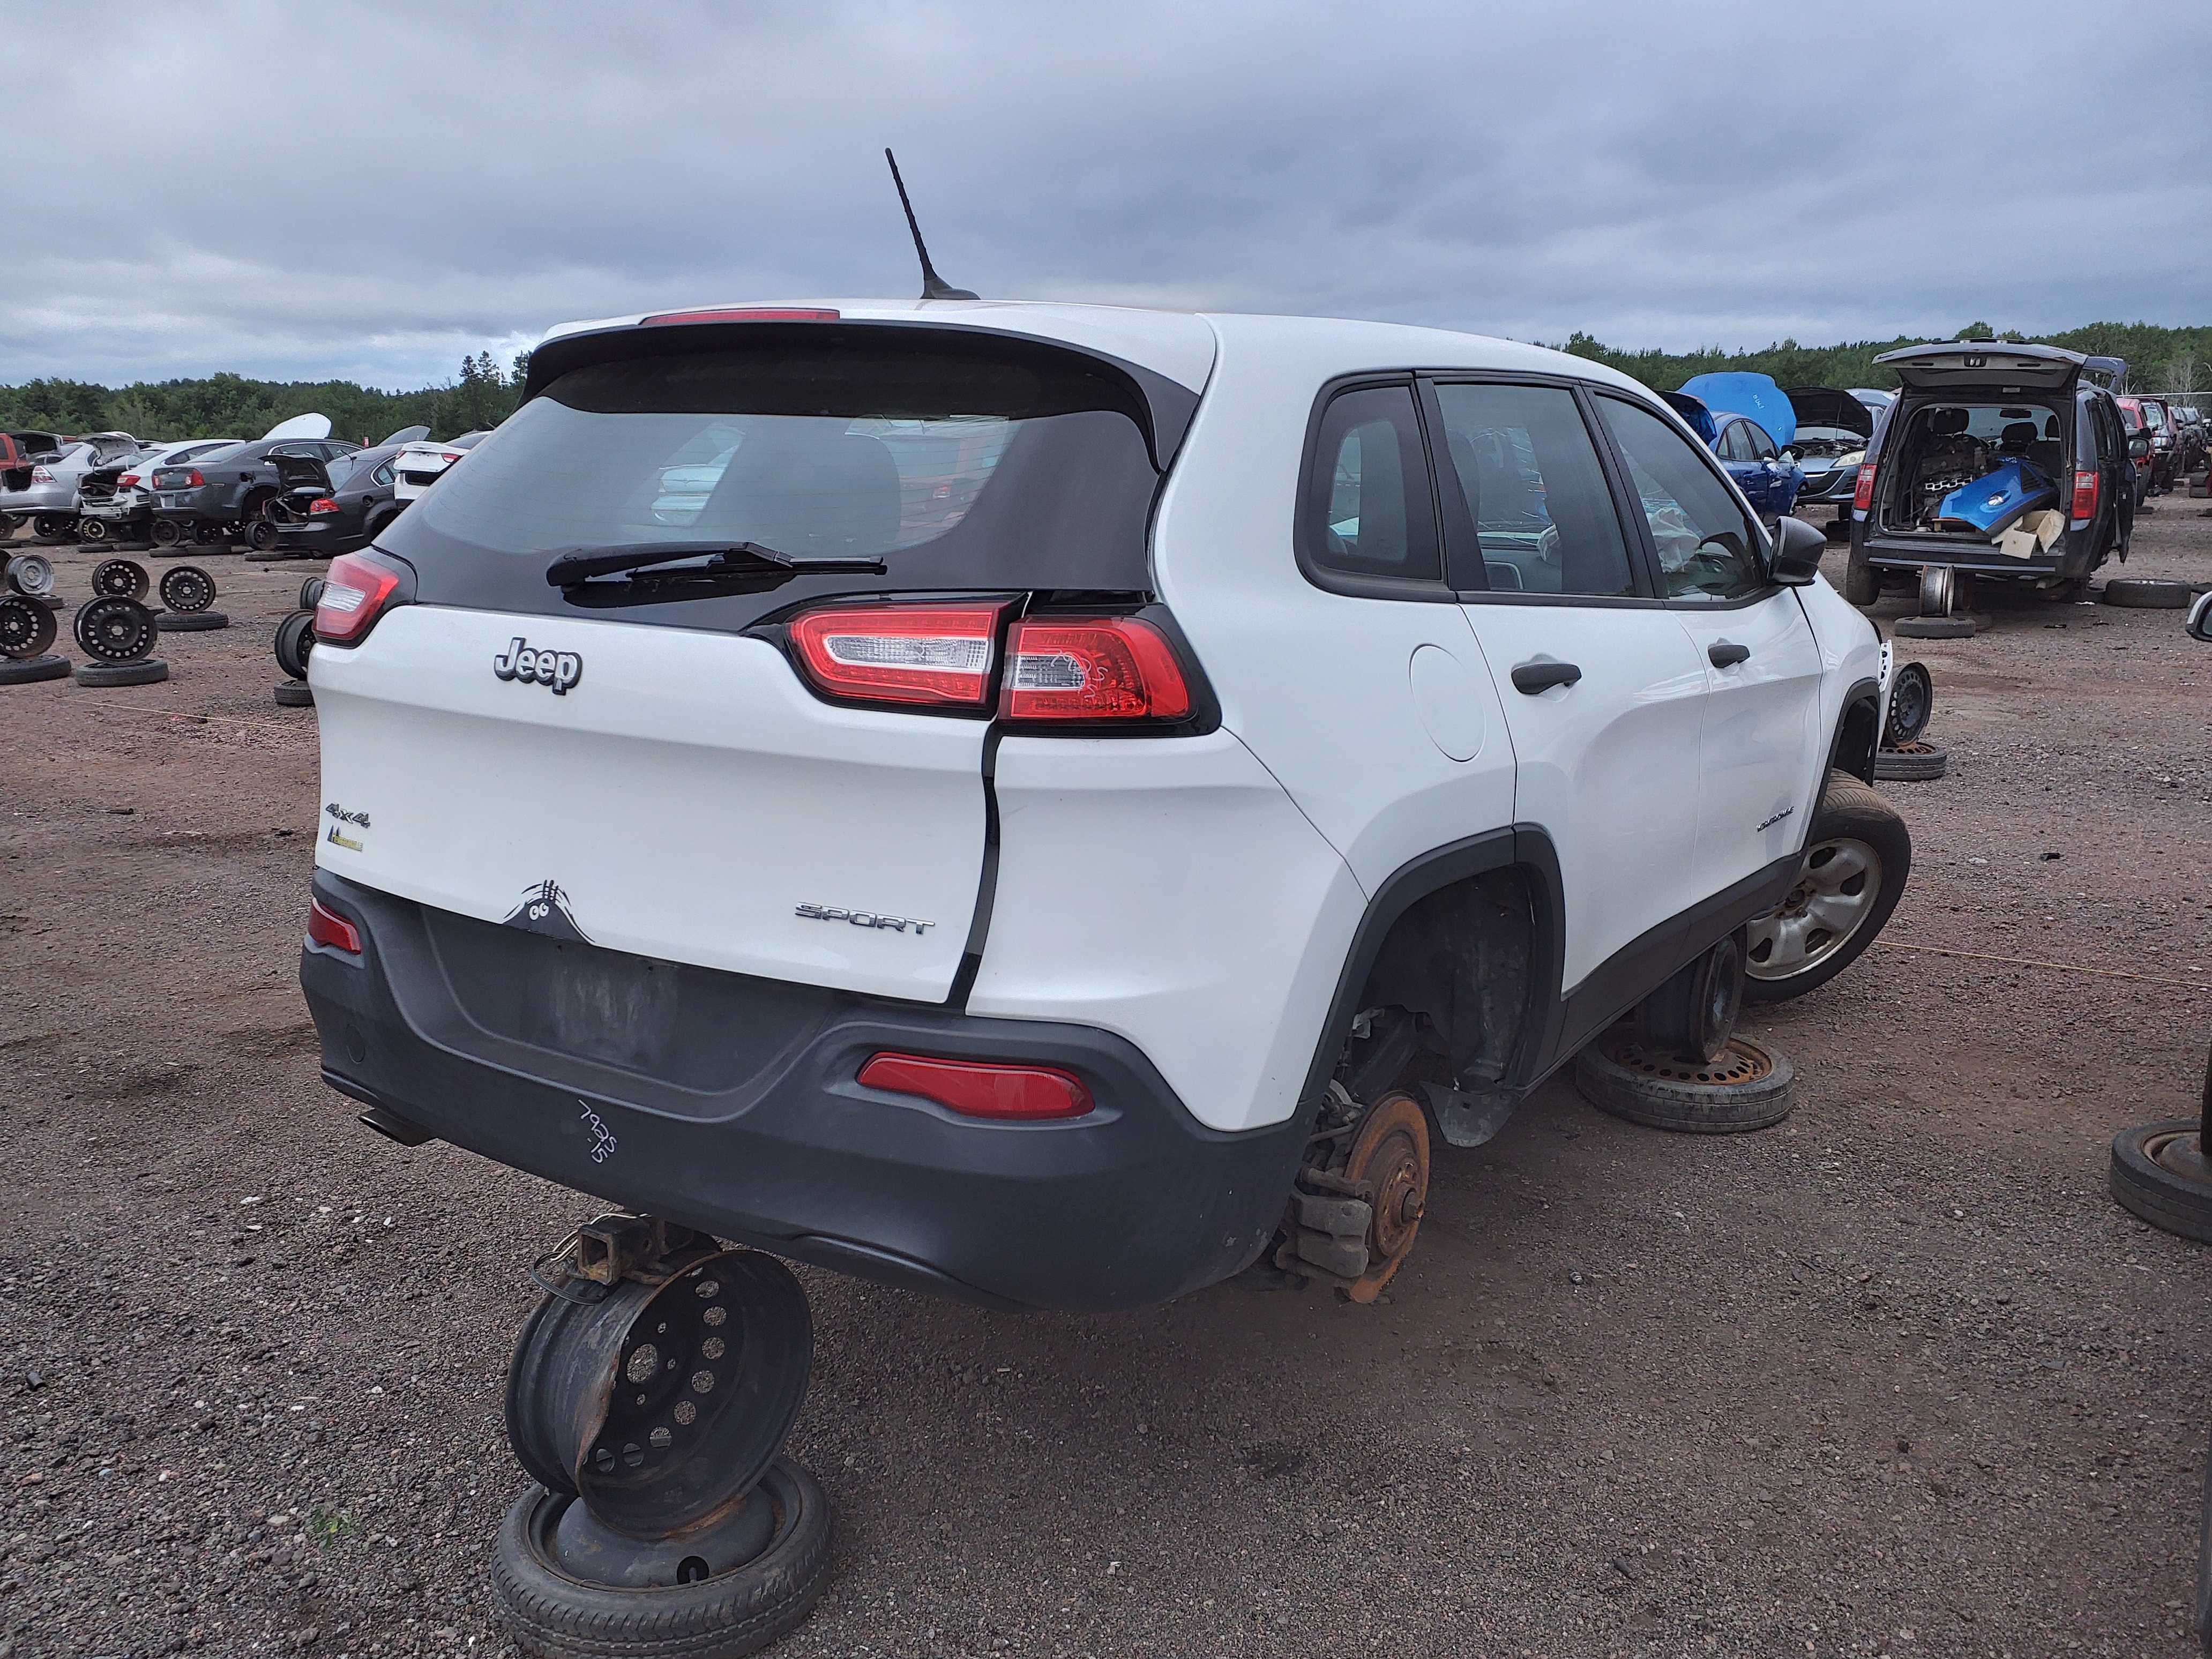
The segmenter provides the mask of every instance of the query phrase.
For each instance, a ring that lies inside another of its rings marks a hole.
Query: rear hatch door
[[[1905,386],[1915,391],[1948,393],[1972,388],[1997,395],[2029,391],[2070,392],[2087,361],[2084,355],[2048,346],[1978,341],[1934,344],[1905,349],[1881,355],[1875,362],[1895,371]]]
[[[926,327],[860,329],[807,324],[626,331],[628,337],[563,346],[574,367],[532,363],[538,393],[380,537],[379,554],[413,571],[414,599],[380,618],[357,649],[319,645],[310,663],[319,706],[326,823],[317,859],[335,873],[445,910],[669,961],[870,994],[938,1002],[952,991],[982,892],[989,832],[986,707],[860,704],[817,695],[797,664],[782,619],[821,605],[1017,606],[1036,589],[1147,592],[1146,517],[1159,483],[1146,390],[1127,368],[1064,349]],[[878,559],[882,570],[705,578],[701,551],[744,542],[796,559]],[[562,587],[546,572],[563,550],[661,546],[688,577],[613,572]]]

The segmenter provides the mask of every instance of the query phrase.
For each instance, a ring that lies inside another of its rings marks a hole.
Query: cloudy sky
[[[1420,3],[1116,0],[1108,6],[944,3],[394,5],[31,7],[7,21],[5,228],[0,228],[0,384],[47,374],[119,382],[216,371],[410,386],[449,378],[464,351],[512,352],[564,319],[741,298],[912,293],[916,274],[879,152],[895,146],[945,275],[987,295],[1326,313],[1417,321],[1554,342],[1579,328],[1620,346],[1747,345],[1953,331],[1973,319],[2035,331],[2099,319],[2212,324],[2212,7],[2200,0],[1814,6],[1708,0]]]

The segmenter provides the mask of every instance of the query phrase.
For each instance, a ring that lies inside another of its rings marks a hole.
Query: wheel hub
[[[1344,1174],[1348,1180],[1370,1187],[1372,1215],[1367,1239],[1369,1259],[1367,1271],[1345,1289],[1348,1298],[1356,1303],[1373,1303],[1411,1252],[1425,1209],[1430,1164],[1426,1121],[1419,1105],[1407,1094],[1393,1094],[1378,1102],[1362,1121],[1353,1138]]]
[[[1811,970],[1844,947],[1871,914],[1882,891],[1883,869],[1879,853],[1867,842],[1845,836],[1820,842],[1808,849],[1800,878],[1781,905],[1749,926],[1746,970],[1753,977],[1771,981]]]

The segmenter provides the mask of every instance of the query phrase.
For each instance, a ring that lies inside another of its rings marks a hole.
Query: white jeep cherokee
[[[1752,995],[1794,995],[1840,970],[1887,919],[1910,861],[1903,826],[1864,788],[1881,726],[1887,655],[1873,627],[1814,574],[1820,537],[1788,520],[1773,544],[1695,435],[1640,385],[1588,361],[1496,339],[1382,324],[994,303],[862,301],[687,312],[572,325],[534,352],[520,410],[365,552],[334,562],[315,624],[325,815],[302,973],[331,1083],[398,1139],[438,1137],[611,1200],[796,1259],[999,1305],[1103,1310],[1158,1302],[1238,1273],[1301,1216],[1325,1248],[1279,1247],[1348,1281],[1408,1243],[1421,1194],[1343,1178],[1341,1149],[1387,1101],[1399,1133],[1473,1142],[1609,1023],[1722,959],[1748,960]]]

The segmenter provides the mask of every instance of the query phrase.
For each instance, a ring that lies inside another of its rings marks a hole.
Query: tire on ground
[[[1747,964],[1746,1003],[1770,1003],[1790,1000],[1816,989],[1847,969],[1877,938],[1896,907],[1909,878],[1911,862],[1911,837],[1901,817],[1878,792],[1853,775],[1832,770],[1805,842],[1808,851],[1840,839],[1864,842],[1881,861],[1882,887],[1871,907],[1841,946],[1800,971],[1779,977],[1760,977],[1762,960],[1758,954],[1759,921],[1750,924],[1753,953]]]
[[[291,679],[278,683],[272,690],[272,696],[275,702],[281,707],[312,707],[314,702],[312,688],[303,680]]]
[[[2161,609],[2185,609],[2191,603],[2193,590],[2189,583],[2147,578],[2112,578],[2106,582],[2101,597],[2105,605],[2124,608]]]
[[[1847,562],[1843,587],[1844,597],[1853,605],[1868,606],[1875,604],[1880,598],[1881,587],[1881,574],[1868,562],[1859,550],[1854,548]]]
[[[85,662],[76,665],[72,674],[76,684],[88,687],[113,687],[137,685],[166,681],[169,677],[169,666],[164,659],[153,657],[124,663]]]
[[[1897,747],[1880,750],[1875,758],[1874,769],[1876,781],[1927,781],[1943,777],[1948,770],[1948,752],[1942,746],[1916,739]]]
[[[777,1458],[759,1487],[783,1510],[776,1534],[762,1554],[740,1567],[695,1583],[641,1589],[603,1587],[572,1578],[549,1558],[544,1540],[571,1500],[532,1485],[510,1506],[495,1541],[492,1575],[494,1595],[502,1623],[520,1650],[538,1659],[730,1659],[763,1649],[804,1621],[827,1585],[831,1530],[828,1498],[812,1475],[787,1458]]]
[[[226,628],[230,624],[227,613],[208,610],[195,611],[164,611],[155,613],[156,626],[163,633],[210,631]]]
[[[1893,626],[1893,633],[1901,637],[1928,639],[1971,638],[1977,631],[1975,623],[1969,617],[1954,615],[1945,617],[1915,616],[1899,619]]]
[[[1787,1057],[1741,1036],[1734,1037],[1716,1061],[1697,1062],[1649,1054],[1616,1030],[1588,1045],[1575,1059],[1576,1086],[1592,1104],[1609,1114],[1645,1126],[1689,1133],[1744,1133],[1772,1127],[1794,1108],[1794,1066]]]
[[[2166,1168],[2154,1157],[2160,1146],[2179,1136],[2197,1133],[2202,1120],[2193,1118],[2136,1126],[2119,1132],[2111,1144],[2109,1182],[2112,1195],[2125,1209],[2165,1232],[2212,1243],[2212,1186],[2193,1181]]]

